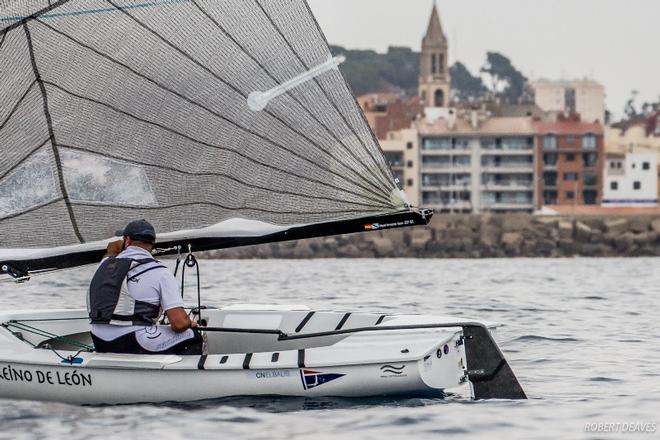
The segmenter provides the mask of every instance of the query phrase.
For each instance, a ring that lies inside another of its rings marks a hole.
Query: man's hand
[[[111,242],[107,245],[106,252],[106,257],[115,256],[119,255],[123,250],[124,245],[124,241],[123,240],[119,240],[117,241]]]

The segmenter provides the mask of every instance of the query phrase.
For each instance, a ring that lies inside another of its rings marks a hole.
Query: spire
[[[423,41],[423,45],[443,45],[446,41],[446,37],[443,31],[437,7],[437,3],[434,1],[433,9],[427,31]]]

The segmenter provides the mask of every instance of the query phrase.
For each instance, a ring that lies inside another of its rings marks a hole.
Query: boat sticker
[[[387,364],[380,367],[380,371],[381,373],[380,378],[400,377],[407,377],[407,374],[405,372],[405,365],[396,366],[396,365]]]
[[[400,227],[414,225],[414,220],[406,220],[390,223],[377,223],[365,224],[364,227],[365,231],[371,231],[390,228]]]
[[[317,371],[302,369],[300,372],[303,388],[306,390],[320,386],[324,384],[340,378],[346,375],[345,374],[331,373],[325,373]]]
[[[292,370],[287,370],[281,369],[283,370],[273,370],[255,371],[251,371],[248,373],[248,377],[253,379],[262,380],[270,379],[287,378],[292,376]]]
[[[28,369],[12,367],[11,365],[0,365],[0,382],[17,382],[56,385],[62,385],[80,387],[92,387],[92,377],[91,373],[80,372],[76,369],[54,370]]]

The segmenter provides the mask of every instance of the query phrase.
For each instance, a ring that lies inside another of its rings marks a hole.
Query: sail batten
[[[226,247],[360,230],[364,219],[412,215],[416,220],[409,225],[423,223],[411,210],[341,71],[335,68],[314,70],[331,59],[330,49],[305,0],[60,0],[49,5],[47,1],[0,0],[0,102],[7,103],[0,108],[0,143],[8,152],[0,157],[0,249],[33,249],[30,261],[5,259],[30,271],[72,266],[101,251],[86,244],[100,245],[131,219],[147,218],[164,237],[186,230],[186,238],[198,248]],[[219,235],[203,236],[202,230],[233,219],[260,222],[286,231],[286,235],[258,234],[239,240]],[[248,103],[250,93],[281,89],[293,79],[301,79],[268,101],[263,109],[256,111]],[[49,254],[47,264],[37,256]]]

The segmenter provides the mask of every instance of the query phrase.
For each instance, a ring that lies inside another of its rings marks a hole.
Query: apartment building
[[[414,206],[419,206],[419,174],[420,170],[419,165],[419,138],[417,128],[410,128],[388,133],[387,139],[380,141],[386,160],[390,165],[395,176],[401,188],[406,194],[410,203]]]
[[[582,122],[578,116],[567,118],[560,117],[557,121],[534,121],[537,154],[536,173],[539,177],[536,182],[536,208],[540,209],[543,205],[599,205],[602,198],[604,157],[603,125],[595,122]]]
[[[418,122],[419,143],[420,203],[441,212],[479,213],[484,212],[531,212],[534,208],[534,129],[531,117],[514,117],[492,118],[485,112],[472,111],[457,115],[455,110],[449,109],[447,113],[434,119],[432,116]]]

